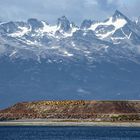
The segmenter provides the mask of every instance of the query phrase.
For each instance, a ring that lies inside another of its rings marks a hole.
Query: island
[[[71,100],[55,101],[51,101],[47,100],[49,101],[42,101],[26,102],[18,103],[10,107],[3,110],[0,110],[0,125],[73,125],[89,125],[87,126],[94,125],[101,125],[113,126],[111,125],[120,126],[140,126],[140,101],[98,101],[92,100],[94,101],[82,100]]]

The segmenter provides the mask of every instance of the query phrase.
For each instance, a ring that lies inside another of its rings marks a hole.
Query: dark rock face
[[[17,31],[18,26],[13,22],[9,22],[3,25],[1,25],[1,31],[3,29],[5,33],[12,33]]]
[[[82,100],[76,101],[69,100],[65,101],[49,101],[31,102],[27,103],[27,102],[15,104],[15,105],[11,107],[4,110],[0,111],[0,120],[6,120],[25,119],[38,119],[36,118],[45,119],[90,119],[93,121],[136,121],[140,120],[140,101],[86,101]]]
[[[58,21],[57,26],[61,28],[60,29],[66,32],[70,30],[71,26],[70,28],[70,23],[68,19],[64,16],[62,16],[62,17],[58,19]]]
[[[32,31],[36,29],[42,28],[43,26],[42,22],[36,19],[32,18],[30,19],[28,19],[27,23],[31,26],[32,30]]]
[[[99,26],[94,30],[101,34],[106,34],[108,32],[112,32],[110,31],[114,30],[114,26],[113,25],[105,26],[101,25]]]
[[[84,20],[81,25],[81,29],[86,29],[90,27],[95,21],[89,20]]]

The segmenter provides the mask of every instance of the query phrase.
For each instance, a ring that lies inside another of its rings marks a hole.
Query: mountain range
[[[78,26],[74,23],[70,21],[64,16],[58,19],[56,25],[51,25],[47,22],[32,18],[25,22],[21,21],[0,22],[0,103],[0,108],[6,107],[16,102],[22,101],[41,100],[49,99],[53,100],[66,99],[100,99],[104,100],[109,99],[115,100],[120,99],[140,99],[140,75],[139,77],[140,69],[140,18],[134,21],[130,19],[118,10],[116,10],[114,14],[104,21],[88,20],[84,20],[80,26]]]

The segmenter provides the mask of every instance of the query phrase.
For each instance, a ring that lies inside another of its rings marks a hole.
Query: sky
[[[69,19],[74,22],[78,24],[82,22],[82,20],[86,19],[99,20],[103,20],[113,14],[116,9],[119,10],[129,17],[131,18],[135,18],[139,16],[140,16],[140,0],[0,0],[0,19],[4,21],[8,21],[13,20],[15,21],[26,20],[29,18],[37,18],[41,20],[45,20],[52,24],[56,22],[57,18],[58,18],[64,15]]]

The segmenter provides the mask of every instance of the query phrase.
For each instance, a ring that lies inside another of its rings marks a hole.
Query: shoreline
[[[82,120],[18,120],[14,121],[2,121],[0,122],[0,126],[90,126],[97,127],[95,126],[104,127],[140,127],[140,122],[97,122]]]

